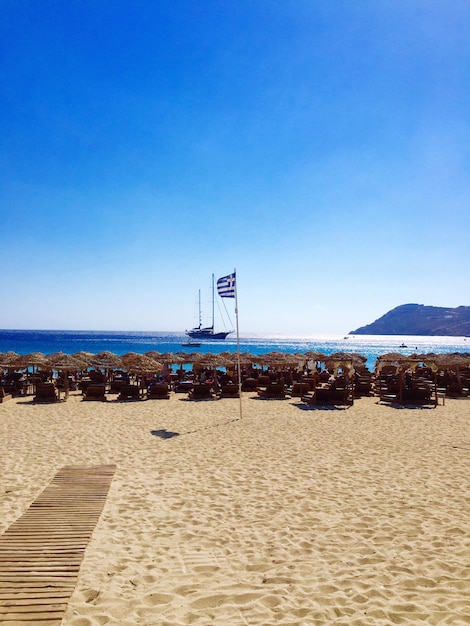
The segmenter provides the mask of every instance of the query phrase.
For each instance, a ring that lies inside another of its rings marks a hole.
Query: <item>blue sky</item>
[[[411,302],[439,306],[467,305],[470,258],[470,1],[418,0],[220,0],[195,2],[182,0],[2,0],[0,7],[1,102],[0,197],[2,267],[1,328],[145,330],[183,330],[195,324],[198,288],[206,305],[212,273],[219,277],[237,269],[241,331],[295,334],[342,334],[372,321],[397,305]]]

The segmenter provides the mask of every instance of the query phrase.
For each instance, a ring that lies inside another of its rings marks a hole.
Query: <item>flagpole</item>
[[[237,287],[237,283],[236,268],[234,269],[235,283],[235,311],[236,323],[237,345],[237,352],[238,374],[239,402],[240,419],[242,419],[242,388],[241,373],[240,350],[239,323],[238,314],[238,304]]]

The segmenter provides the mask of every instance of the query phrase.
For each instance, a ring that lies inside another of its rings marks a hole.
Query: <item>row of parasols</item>
[[[91,368],[109,371],[123,369],[127,371],[143,373],[159,373],[167,366],[190,364],[197,368],[235,367],[238,361],[237,354],[228,352],[214,353],[187,353],[183,352],[165,353],[150,351],[143,354],[132,352],[120,355],[108,351],[93,353],[83,351],[72,354],[58,352],[48,355],[38,352],[22,355],[12,352],[0,353],[0,370],[15,370],[26,369],[30,367],[42,370],[72,371],[81,371]],[[240,354],[240,363],[242,367],[254,365],[279,369],[302,367],[307,363],[324,363],[326,368],[340,368],[358,372],[366,371],[367,357],[357,353],[339,352],[328,355],[319,352],[287,353],[276,351],[257,355],[246,353]],[[456,370],[470,367],[470,353],[416,354],[405,356],[399,353],[389,353],[379,356],[376,363],[376,371],[380,371],[386,366],[393,366],[399,369],[413,369],[420,365],[430,367],[433,371]]]
[[[106,351],[98,353],[80,352],[72,354],[66,354],[62,352],[46,355],[39,352],[23,355],[19,355],[14,352],[0,353],[0,369],[24,369],[30,367],[46,370],[84,370],[90,368],[109,370],[124,369],[128,371],[153,372],[161,372],[165,365],[169,366],[190,364],[196,367],[217,367],[234,368],[238,362],[238,355],[230,352],[212,353],[188,353],[184,352],[166,353],[151,351],[142,354],[131,352],[121,355]],[[281,368],[303,366],[307,361],[322,362],[329,362],[333,360],[352,361],[359,368],[364,368],[367,358],[357,354],[337,353],[333,355],[327,355],[317,352],[295,353],[284,353],[275,351],[259,355],[244,352],[240,356],[240,363],[242,367],[252,365]]]

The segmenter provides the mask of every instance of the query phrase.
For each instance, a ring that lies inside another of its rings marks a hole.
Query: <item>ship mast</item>
[[[212,330],[214,330],[214,319],[215,311],[214,306],[215,300],[214,281],[214,274],[212,274]]]
[[[201,292],[199,288],[198,295],[198,304],[199,320],[199,324],[198,328],[201,329],[202,322],[201,317]]]

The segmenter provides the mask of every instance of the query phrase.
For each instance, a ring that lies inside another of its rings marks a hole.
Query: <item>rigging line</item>
[[[220,305],[221,300],[225,311],[225,315],[227,316],[228,320],[230,323],[230,329],[234,330],[233,329],[233,323],[229,313],[226,306],[225,299],[221,298],[217,298],[217,306],[219,314],[219,316],[221,320],[225,330],[227,330],[227,324],[226,324],[224,315],[222,313]]]

